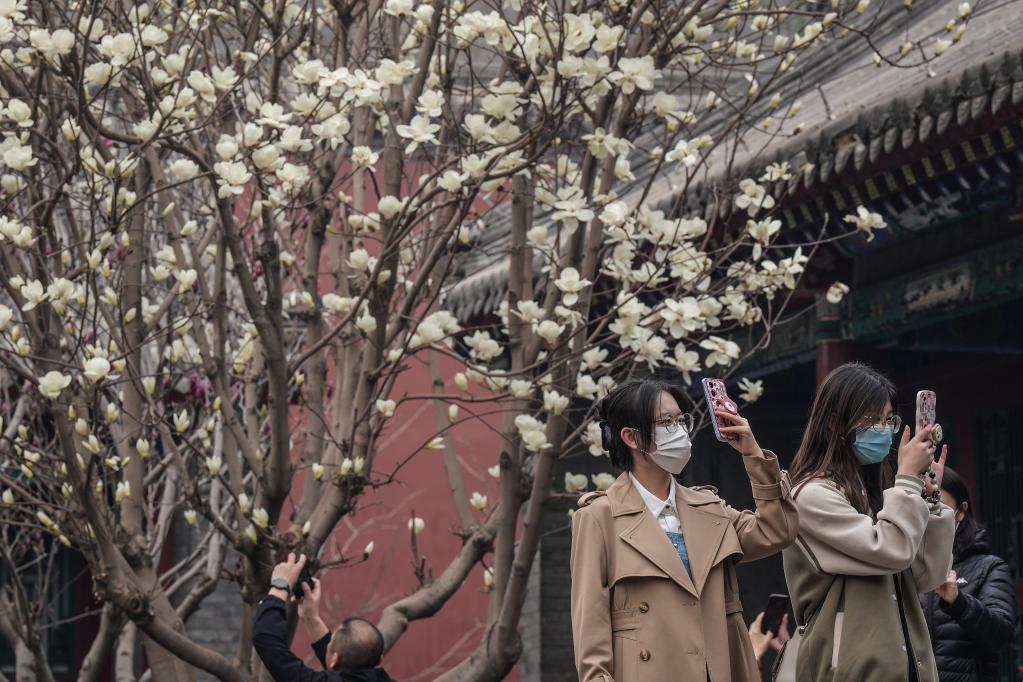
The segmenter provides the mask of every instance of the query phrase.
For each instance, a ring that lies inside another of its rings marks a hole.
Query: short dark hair
[[[372,669],[378,666],[383,653],[385,639],[374,624],[362,618],[356,617],[349,617],[335,631],[331,644],[340,659],[341,669],[352,671]]]
[[[979,525],[973,514],[973,506],[967,485],[962,477],[951,467],[946,466],[942,477],[941,488],[955,500],[956,509],[952,512],[964,511],[964,519],[957,524],[955,535],[953,549],[954,556],[958,557],[967,549],[974,544],[977,533],[979,529]],[[965,510],[961,509],[965,502],[967,506]]]
[[[620,470],[631,471],[633,463],[630,449],[621,438],[622,428],[636,429],[638,440],[644,450],[649,448],[652,438],[653,423],[658,416],[656,412],[658,399],[662,391],[670,394],[684,411],[691,401],[681,388],[656,379],[630,379],[617,387],[598,403],[597,409],[601,427],[603,446],[609,453],[612,464]]]

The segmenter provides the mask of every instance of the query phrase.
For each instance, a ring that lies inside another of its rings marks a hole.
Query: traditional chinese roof
[[[778,199],[784,221],[790,228],[820,223],[824,215],[879,200],[921,180],[954,173],[966,165],[1023,150],[1023,18],[1018,3],[978,3],[962,41],[949,48],[940,58],[915,68],[875,67],[874,50],[863,40],[845,39],[815,53],[816,60],[801,65],[778,87],[785,103],[800,100],[803,131],[794,137],[771,139],[771,132],[753,131],[746,134],[729,177],[714,176],[714,166],[687,192],[683,205],[685,213],[727,220],[733,209],[734,184],[742,177],[759,177],[768,163],[787,160],[794,171],[787,181],[775,183],[767,188]],[[462,260],[459,281],[446,292],[446,304],[461,320],[493,311],[506,294],[510,217],[507,211],[494,210],[477,246]],[[882,56],[895,57],[908,32],[930,55],[938,38],[950,39],[944,24],[956,15],[957,0],[931,0],[906,13],[901,3],[888,3],[882,30],[875,34],[873,45]],[[679,190],[672,185],[672,171],[666,171],[656,181],[647,201],[662,209],[677,203]],[[653,164],[633,163],[637,181],[622,193],[627,202],[630,190],[644,185]],[[635,141],[637,149],[653,148],[641,139]]]

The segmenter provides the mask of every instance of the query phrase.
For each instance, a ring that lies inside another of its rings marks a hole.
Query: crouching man
[[[287,640],[287,621],[286,604],[289,599],[295,600],[292,594],[306,561],[304,554],[296,560],[294,553],[289,555],[288,560],[277,565],[272,572],[271,588],[267,596],[260,602],[256,613],[253,634],[253,645],[267,670],[275,682],[394,682],[385,671],[378,667],[384,646],[383,636],[372,623],[360,618],[348,618],[332,634],[319,615],[321,592],[320,580],[314,578],[303,586],[303,597],[297,600],[299,618],[305,628],[315,653],[325,671],[316,671],[309,668],[290,650]]]

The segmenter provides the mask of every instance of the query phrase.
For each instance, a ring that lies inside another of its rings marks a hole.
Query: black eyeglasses
[[[692,432],[693,422],[692,414],[684,413],[665,417],[654,421],[655,426],[664,427],[670,435],[676,433],[681,426],[688,432]]]

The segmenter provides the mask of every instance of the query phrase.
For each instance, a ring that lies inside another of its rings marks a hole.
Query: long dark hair
[[[638,440],[644,450],[648,450],[652,439],[653,423],[657,417],[657,405],[660,394],[666,392],[673,396],[683,410],[690,402],[681,388],[656,379],[630,379],[614,389],[598,403],[597,410],[600,421],[603,448],[608,451],[613,465],[621,470],[630,471],[633,466],[632,455],[629,447],[621,438],[622,428],[631,428],[636,430]]]
[[[819,476],[833,480],[857,510],[864,514],[881,509],[883,490],[891,486],[894,480],[894,466],[890,457],[878,464],[861,465],[855,455],[852,445],[856,431],[865,417],[879,420],[888,404],[897,405],[896,389],[891,381],[869,366],[859,363],[847,363],[831,371],[818,388],[801,444],[792,464],[790,475],[793,487]]]
[[[963,520],[956,527],[953,549],[953,555],[957,557],[970,548],[974,543],[980,526],[973,515],[973,506],[967,485],[960,475],[950,467],[946,466],[942,478],[941,488],[955,500],[956,507],[952,513],[964,512]],[[964,502],[967,509],[962,509]]]

